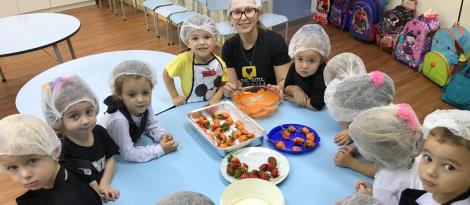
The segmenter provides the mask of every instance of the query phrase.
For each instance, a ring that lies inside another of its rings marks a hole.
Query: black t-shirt
[[[295,64],[293,63],[290,67],[285,79],[284,86],[285,88],[289,85],[295,85],[299,86],[310,99],[310,103],[315,109],[320,110],[325,105],[324,100],[324,93],[326,88],[323,76],[323,72],[326,65],[324,63],[320,64],[318,69],[312,76],[303,77],[298,74],[295,69]]]
[[[255,44],[250,50],[245,50],[242,45],[239,35],[234,36],[225,42],[222,49],[222,59],[225,61],[227,68],[234,68],[236,72],[238,79],[242,82],[243,86],[250,86],[254,85],[261,86],[267,86],[267,84],[277,85],[274,69],[274,66],[284,65],[291,60],[288,54],[288,48],[282,36],[270,30],[260,30]],[[249,66],[251,61],[253,66]]]
[[[419,204],[415,201],[423,195],[427,193],[426,191],[413,189],[408,188],[403,191],[402,191],[399,202],[399,205],[417,205]],[[466,192],[452,199],[447,202],[442,204],[443,205],[450,205],[454,203],[455,202],[460,202],[464,200],[468,200],[470,196],[470,187]]]
[[[109,135],[105,128],[97,124],[92,130],[94,139],[93,145],[89,147],[86,147],[76,144],[66,137],[63,137],[62,142],[61,160],[75,159],[79,159],[86,160],[92,163],[95,170],[89,170],[88,166],[81,167],[80,164],[75,164],[79,170],[82,170],[85,175],[91,175],[91,177],[99,183],[103,174],[105,166],[105,160],[118,153],[118,147]]]
[[[102,203],[100,196],[90,187],[88,183],[82,181],[72,172],[67,169],[67,175],[66,173],[66,169],[61,165],[54,182],[54,187],[50,189],[29,190],[24,194],[18,197],[16,201],[18,205],[78,205],[101,205]]]

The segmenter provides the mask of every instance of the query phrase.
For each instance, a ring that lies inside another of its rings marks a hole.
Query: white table
[[[63,14],[55,13],[33,13],[27,14],[0,18],[0,57],[3,57],[20,54],[44,48],[52,45],[55,53],[58,64],[63,63],[63,59],[57,44],[65,40],[66,39],[72,58],[75,58],[75,54],[70,39],[80,28],[80,21],[75,17]],[[0,66],[0,78],[3,82],[6,80]]]
[[[166,89],[161,75],[166,64],[175,57],[171,54],[157,51],[135,50],[127,50],[125,51],[119,51],[102,53],[83,57],[60,64],[39,74],[26,83],[20,90],[16,98],[16,106],[19,112],[23,114],[30,114],[44,119],[41,104],[41,85],[47,82],[62,76],[78,75],[90,86],[97,96],[100,104],[99,118],[104,112],[107,106],[104,105],[103,101],[107,96],[111,95],[111,89],[108,85],[108,79],[112,70],[116,65],[125,60],[139,60],[147,62],[153,66],[157,72],[157,84],[153,87],[152,104],[155,114],[173,106],[171,98]],[[179,78],[175,78],[175,82],[178,92],[182,93],[181,91]]]

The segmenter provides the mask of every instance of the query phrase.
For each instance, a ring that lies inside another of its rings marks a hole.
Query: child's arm
[[[238,78],[236,72],[234,68],[227,68],[227,71],[228,81],[223,88],[224,88],[223,90],[224,96],[229,97],[231,97],[236,90],[237,88],[241,86],[241,83],[239,83]]]
[[[286,95],[285,94],[285,99],[292,102],[296,103],[297,105],[305,107],[308,102],[308,98],[300,87],[296,85],[287,85],[289,86],[285,87],[284,91]]]
[[[205,105],[205,106],[210,105],[217,104],[215,103],[221,102],[219,101],[223,98],[224,94],[224,87],[223,85],[219,87],[218,87],[216,92],[212,97]]]
[[[111,158],[106,159],[104,172],[99,184],[100,189],[102,198],[106,201],[112,201],[116,200],[119,196],[119,190],[115,189],[110,186],[110,183],[114,173],[115,167],[115,161],[113,157],[109,157]]]
[[[163,74],[163,79],[165,83],[166,88],[172,99],[174,105],[178,106],[186,103],[186,97],[182,96],[179,95],[176,89],[173,78],[171,78],[166,70],[167,69],[164,69]]]
[[[349,131],[349,126],[350,122],[340,122],[342,129],[336,136],[334,140],[335,143],[339,146],[351,144],[353,141],[350,136]]]
[[[377,171],[375,166],[371,163],[364,162],[356,158],[355,159],[353,155],[355,151],[355,149],[351,146],[346,146],[342,148],[340,148],[340,149],[336,154],[334,159],[336,164],[337,165],[341,167],[349,168],[367,176],[371,177],[375,177],[374,176],[376,172]]]

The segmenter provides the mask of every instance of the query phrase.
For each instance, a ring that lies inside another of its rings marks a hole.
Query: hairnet
[[[97,114],[99,110],[99,104],[98,100],[94,94],[88,86],[80,77],[76,76],[71,76],[69,77],[60,77],[55,79],[51,82],[43,83],[42,90],[42,99],[43,113],[45,118],[47,122],[53,129],[57,130],[61,128],[62,124],[61,117],[62,119],[63,115],[71,106],[81,102],[89,102],[95,107]]]
[[[293,36],[289,44],[289,49],[288,53],[291,58],[294,58],[298,52],[309,50],[314,50],[320,53],[325,58],[329,56],[331,48],[329,38],[327,34],[324,30],[322,26],[318,24],[308,24],[301,27]]]
[[[186,191],[181,191],[183,192],[176,192],[169,195],[160,200],[157,204],[158,205],[215,205],[215,203],[210,199],[204,195],[199,193]]]
[[[230,12],[240,8],[244,8],[247,7],[256,8],[257,10],[261,10],[262,7],[261,0],[228,0],[229,2],[228,1],[227,15],[231,16],[230,15]]]
[[[182,42],[186,43],[192,32],[196,30],[200,30],[205,31],[209,33],[216,39],[219,33],[213,20],[209,17],[204,15],[199,15],[199,14],[186,20],[183,23],[180,30],[180,38]]]
[[[437,110],[426,116],[423,123],[423,130],[424,136],[426,139],[431,129],[438,127],[445,127],[454,134],[458,136],[462,137],[470,141],[470,111],[453,109],[448,110]]]
[[[110,76],[109,81],[109,85],[112,91],[112,93],[114,93],[115,83],[116,79],[117,79],[122,76],[127,75],[138,75],[143,77],[151,81],[152,85],[156,85],[157,81],[157,74],[154,69],[151,65],[145,62],[137,60],[126,60],[117,65],[113,70]]]
[[[383,203],[377,199],[371,196],[366,194],[362,194],[356,193],[356,194],[349,196],[342,200],[335,203],[335,205],[382,205]]]
[[[393,80],[387,74],[377,71],[375,71],[368,74],[358,75],[341,80],[335,79],[329,83],[325,91],[325,103],[331,116],[337,121],[344,122],[351,122],[360,112],[373,107],[382,106],[391,104],[395,95],[395,89]]]
[[[33,154],[38,155],[47,155],[53,157],[54,159],[58,159],[61,150],[61,143],[56,134],[45,122],[36,117],[23,114],[15,114],[6,117],[0,120],[0,156],[5,155],[29,155]]]
[[[346,52],[337,55],[330,59],[326,65],[323,73],[324,77],[325,84],[328,85],[331,80],[335,79],[341,80],[345,78],[367,73],[365,66],[361,58],[353,53]]]
[[[407,104],[400,104],[396,105],[392,105],[372,108],[365,111],[358,115],[349,126],[349,132],[360,153],[371,157],[381,165],[389,169],[393,169],[406,167],[421,151],[423,144],[423,140],[421,130],[421,125],[412,108]]]

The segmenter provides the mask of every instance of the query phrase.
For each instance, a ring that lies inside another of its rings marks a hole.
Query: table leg
[[[0,80],[1,78],[2,82],[6,82],[6,79],[2,69],[0,65]]]
[[[53,46],[55,53],[57,61],[58,65],[59,64],[63,63],[63,59],[60,53],[60,51],[57,45],[58,44],[54,44]]]
[[[67,42],[69,49],[71,55],[73,59],[76,59],[76,55],[75,55],[73,47],[71,43],[70,38],[69,39],[68,37]]]

